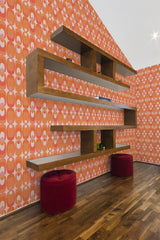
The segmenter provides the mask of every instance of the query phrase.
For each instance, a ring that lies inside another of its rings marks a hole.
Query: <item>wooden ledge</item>
[[[110,59],[108,60],[113,60],[116,64],[116,72],[126,77],[132,75],[137,74],[137,71],[135,70],[131,67],[117,59],[103,50],[87,40],[76,33],[74,32],[70,29],[63,25],[51,34],[50,39],[55,42],[79,54],[90,49],[93,49],[97,54],[97,63],[101,63],[101,62],[104,57]]]
[[[81,131],[98,130],[108,130],[112,129],[111,130],[115,129],[119,130],[117,129],[129,129],[136,128],[136,126],[134,125],[101,125],[103,126],[93,125],[88,126],[86,125],[74,125],[76,126],[72,125],[52,125],[54,126],[50,126],[50,131]]]
[[[28,160],[26,162],[27,167],[31,168],[37,171],[41,171],[51,169],[53,168],[62,166],[87,159],[93,158],[104,155],[111,154],[115,152],[121,151],[123,150],[130,149],[130,146],[128,145],[117,144],[115,148],[103,150],[98,151],[94,153],[83,154],[82,155],[80,151],[62,154],[51,156],[40,158],[36,159]]]

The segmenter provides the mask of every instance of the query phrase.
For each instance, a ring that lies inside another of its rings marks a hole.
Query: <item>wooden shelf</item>
[[[26,67],[27,71],[26,92],[28,97],[40,98],[44,99],[57,101],[70,103],[89,106],[102,108],[109,109],[119,110],[123,111],[125,109],[131,111],[136,111],[136,108],[134,107],[129,106],[121,104],[110,102],[106,100],[101,100],[94,98],[81,95],[63,91],[44,87],[44,69],[45,67],[51,69],[51,65],[52,61],[53,63],[57,61],[63,62],[68,65],[77,65],[72,63],[71,63],[64,59],[59,58],[59,57],[52,54],[44,51],[40,49],[37,49],[27,56],[27,65]],[[118,87],[119,86],[125,85],[121,83],[118,83]],[[77,64],[78,68],[84,68],[78,65]],[[126,125],[130,125],[129,123]]]
[[[90,97],[85,96],[77,94],[75,94],[63,91],[52,89],[45,87],[39,87],[37,91],[31,93],[31,90],[32,89],[28,90],[27,92],[27,96],[30,97],[43,99],[61,102],[64,102],[74,104],[83,105],[88,106],[101,108],[108,109],[123,111],[125,109],[127,109],[135,111],[136,109],[137,108],[121,104],[110,102],[106,100],[101,100]],[[29,90],[30,91],[30,93],[28,93]]]
[[[27,163],[27,167],[31,168],[37,171],[41,171],[46,170],[57,167],[73,163],[74,162],[82,161],[83,160],[92,158],[97,157],[102,155],[111,154],[115,152],[121,151],[123,150],[130,149],[130,146],[128,145],[122,145],[118,144],[115,148],[104,150],[94,152],[96,153],[81,154],[81,152],[79,151],[70,153],[62,154],[51,156],[36,159],[28,160],[27,159],[26,165]]]
[[[115,91],[121,91],[126,90],[130,88],[130,86],[121,82],[119,82],[110,77],[107,76],[93,71],[88,68],[79,65],[66,60],[55,55],[38,48],[28,55],[26,59],[27,81],[27,96],[30,96],[30,94],[33,94],[33,90],[37,89],[37,84],[41,86],[42,88],[44,85],[44,69],[47,69],[73,77],[86,81],[90,82],[97,85],[105,87],[111,89]]]
[[[120,74],[126,77],[132,75],[137,74],[137,71],[136,71],[132,68],[124,63],[123,63],[109,54],[104,51],[87,40],[71,30],[63,25],[61,27],[57,29],[54,33],[51,34],[50,39],[55,42],[79,54],[83,57],[84,53],[89,52],[89,54],[91,50],[95,52],[96,60],[96,62],[102,65],[108,63],[109,63],[110,66],[112,62],[114,62],[116,66],[114,67],[116,68],[115,71]],[[93,55],[92,53],[92,57],[93,59]]]
[[[53,131],[87,131],[96,130],[94,131],[99,130],[108,130],[112,129],[110,130],[116,129],[114,130],[123,129],[129,129],[136,128],[136,126],[134,125],[106,125],[108,126],[104,125],[101,126],[97,125],[93,125],[95,126],[91,125],[92,126],[83,125],[54,125],[55,126],[50,126],[50,130]]]

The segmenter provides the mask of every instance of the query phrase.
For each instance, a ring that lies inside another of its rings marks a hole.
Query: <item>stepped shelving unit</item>
[[[113,57],[63,25],[60,28],[51,35],[51,40],[71,50],[80,54],[81,58],[81,64],[79,65],[38,48],[28,55],[26,61],[26,92],[28,97],[40,98],[50,100],[95,107],[116,110],[124,111],[124,125],[94,126],[50,126],[50,131],[80,131],[81,141],[81,146],[80,151],[41,158],[29,160],[27,160],[27,166],[35,170],[40,171],[64,165],[107,154],[111,154],[115,152],[125,150],[131,147],[128,145],[116,145],[116,129],[127,129],[136,128],[137,124],[137,111],[135,107],[120,104],[72,93],[50,88],[44,87],[44,69],[46,69],[60,73],[86,81],[117,91],[129,90],[130,86],[124,83],[115,80],[115,74],[116,72],[124,76],[136,74],[136,71],[132,68]],[[106,150],[97,151],[97,130],[101,130],[101,141]],[[101,73],[96,73],[96,65],[97,63],[101,65]]]

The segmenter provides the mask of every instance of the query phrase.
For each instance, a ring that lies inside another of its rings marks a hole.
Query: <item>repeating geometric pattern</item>
[[[50,132],[49,125],[67,124],[82,125],[123,124],[123,112],[100,109],[84,106],[30,98],[26,98],[26,56],[37,47],[41,48],[64,58],[69,57],[78,64],[81,56],[50,41],[50,34],[63,24],[103,49],[126,64],[130,65],[128,61],[109,33],[88,1],[84,0],[74,1],[76,0],[45,0],[41,1],[37,0],[1,0],[0,3],[0,214],[1,216],[33,202],[39,200],[39,187],[40,177],[44,172],[38,173],[26,167],[26,160],[41,157],[73,151],[80,150],[80,132]],[[109,97],[114,102],[135,106],[135,83],[129,78],[125,79],[118,75],[117,79],[127,83],[131,86],[130,90],[119,93],[86,82],[45,71],[45,85],[55,88],[61,89],[88,96],[99,95]],[[77,174],[77,183],[83,182],[106,172],[110,170],[110,162],[108,156],[103,156],[93,159],[88,159],[84,161],[61,167],[75,170]],[[117,131],[117,143],[121,143],[130,144],[132,149],[126,151],[134,154],[135,130],[131,130]],[[143,116],[143,121],[155,121],[158,123],[157,115],[151,114],[152,119]],[[149,105],[150,109],[158,107],[156,100],[154,106]],[[147,146],[148,150],[155,146],[153,142],[151,146]],[[159,138],[159,134],[156,130],[157,138]],[[100,133],[97,138],[100,139]],[[157,93],[160,91],[156,88]]]
[[[135,79],[136,81],[136,95],[137,115],[138,127],[136,133],[136,147],[135,145],[136,153],[136,159],[139,161],[146,162],[154,164],[160,164],[160,65],[156,65],[154,66],[145,68],[138,71],[138,74]]]

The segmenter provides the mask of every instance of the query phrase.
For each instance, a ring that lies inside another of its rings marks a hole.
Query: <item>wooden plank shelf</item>
[[[37,171],[41,171],[46,170],[53,168],[58,167],[69,164],[81,161],[87,159],[94,158],[103,155],[111,154],[115,152],[118,152],[123,150],[130,149],[130,146],[128,145],[117,144],[115,148],[108,149],[104,150],[97,151],[93,153],[81,154],[81,152],[80,151],[62,154],[51,156],[40,158],[29,160],[26,161],[27,167],[31,168]]]
[[[50,130],[53,131],[90,131],[95,130],[93,131],[100,130],[108,130],[113,129],[111,130],[116,129],[114,130],[123,129],[129,129],[136,128],[136,126],[134,125],[106,125],[108,126],[104,125],[101,126],[97,125],[89,125],[91,126],[83,125],[53,125],[55,126],[50,126]]]
[[[45,51],[41,49],[38,48],[28,55],[26,59],[27,79],[27,96],[30,96],[31,93],[33,93],[33,89],[37,89],[36,84],[41,84],[41,88],[42,87],[44,86],[44,69],[46,69],[60,73],[86,81],[90,82],[97,85],[105,87],[111,89],[115,91],[121,91],[126,90],[130,88],[130,86],[126,84],[119,81],[117,81],[110,77],[100,73],[95,72],[85,67],[71,62],[65,59]],[[42,74],[37,74],[40,73]]]
[[[34,93],[27,93],[27,96],[30,97],[43,99],[61,102],[65,102],[68,103],[81,105],[95,107],[107,109],[117,110],[122,111],[125,109],[136,111],[136,107],[127,106],[127,105],[110,102],[106,100],[101,100],[90,97],[85,96],[77,94],[75,94],[59,90],[57,90],[45,87],[39,87],[37,91]]]
[[[70,29],[63,25],[59,28],[55,31],[55,32],[51,34],[50,39],[55,42],[81,55],[82,56],[85,54],[83,53],[91,52],[90,50],[94,51],[96,55],[96,62],[100,64],[102,64],[102,68],[103,68],[103,64],[105,65],[109,63],[110,66],[112,60],[115,64],[115,71],[120,74],[126,77],[132,75],[137,74],[137,71],[135,70],[131,67],[124,63],[123,63],[100,48],[96,46]],[[92,57],[93,59],[93,55],[92,53]]]
[[[125,109],[136,111],[136,108],[122,104],[121,104],[110,102],[106,100],[102,100],[94,98],[68,92],[54,89],[50,88],[44,87],[44,69],[45,67],[49,69],[51,68],[51,62],[61,61],[67,64],[67,66],[73,65],[77,65],[72,63],[71,63],[66,60],[40,49],[37,49],[27,56],[27,67],[26,65],[27,71],[26,92],[28,97],[40,98],[50,100],[70,103],[89,106],[102,108],[109,109],[119,110],[123,111]],[[124,86],[124,84],[118,82],[118,86]],[[77,64],[78,68],[84,68],[78,65]],[[95,74],[97,73],[93,73],[93,75]]]

